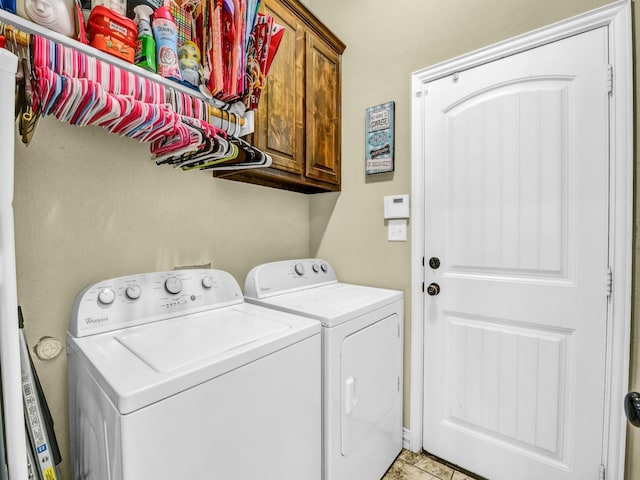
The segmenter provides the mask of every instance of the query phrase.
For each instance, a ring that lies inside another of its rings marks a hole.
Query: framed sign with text
[[[383,104],[372,107],[366,108],[366,137],[365,157],[366,164],[365,171],[366,175],[391,172],[394,172],[394,116],[395,102],[391,101]]]

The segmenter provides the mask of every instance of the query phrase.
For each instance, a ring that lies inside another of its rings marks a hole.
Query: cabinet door
[[[309,32],[307,36],[306,81],[306,131],[307,137],[305,167],[305,176],[332,184],[340,185],[341,126],[341,72],[340,55],[317,36]]]
[[[275,22],[285,27],[285,33],[267,78],[267,85],[261,97],[257,115],[254,141],[257,147],[272,156],[274,168],[298,174],[303,174],[304,143],[304,86],[305,31],[302,22],[288,9],[276,1],[266,1],[265,6],[266,12],[274,16]]]

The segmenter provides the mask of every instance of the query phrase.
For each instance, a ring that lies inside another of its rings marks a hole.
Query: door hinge
[[[604,465],[600,465],[599,472],[599,480],[605,480],[606,476],[605,466]]]
[[[606,278],[606,294],[608,298],[612,295],[613,283],[613,275],[611,267],[607,267]]]
[[[610,63],[607,67],[607,82],[608,94],[612,96],[613,90],[613,75],[614,75],[613,71],[613,67]]]

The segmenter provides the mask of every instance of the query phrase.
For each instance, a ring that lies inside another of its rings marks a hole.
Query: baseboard
[[[410,430],[406,428],[403,427],[402,436],[402,445],[404,449],[410,449]]]

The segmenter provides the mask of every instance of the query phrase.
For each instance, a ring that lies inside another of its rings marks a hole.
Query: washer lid
[[[171,372],[207,358],[232,350],[275,334],[290,329],[291,325],[256,315],[248,315],[244,312],[231,310],[219,318],[211,318],[211,315],[194,315],[190,318],[174,322],[164,322],[158,325],[150,332],[145,329],[128,329],[113,337],[136,356],[157,372]]]
[[[282,311],[302,315],[319,320],[327,327],[332,327],[380,308],[385,305],[403,299],[403,293],[399,291],[342,283],[337,283],[261,299],[244,298],[248,302],[270,307]]]
[[[67,335],[67,347],[70,361],[83,362],[121,414],[129,413],[224,374],[320,332],[320,325],[316,321],[244,303],[238,305],[174,318],[164,321],[75,339],[72,335]]]

